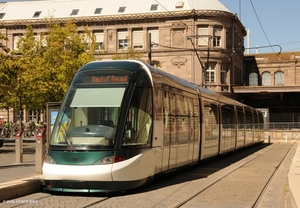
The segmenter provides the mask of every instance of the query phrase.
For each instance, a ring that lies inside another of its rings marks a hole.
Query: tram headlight
[[[45,155],[45,157],[44,162],[47,163],[52,164],[56,164],[55,160],[51,157],[49,155]]]
[[[111,164],[119,162],[125,160],[123,157],[119,156],[108,156],[110,157],[105,157],[101,159],[94,163],[94,165],[100,165]]]

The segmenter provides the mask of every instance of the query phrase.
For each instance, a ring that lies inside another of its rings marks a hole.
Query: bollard
[[[270,135],[268,135],[268,143],[272,143],[270,141]]]
[[[42,168],[44,160],[45,154],[45,150],[46,134],[45,135],[46,129],[44,128],[40,128],[37,133],[36,136],[36,167],[35,165],[36,174],[42,174]]]
[[[23,131],[21,130],[20,129],[16,135],[15,144],[15,162],[18,163],[23,163]]]

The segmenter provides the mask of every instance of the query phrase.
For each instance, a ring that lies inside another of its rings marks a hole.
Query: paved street
[[[34,139],[26,140],[23,141],[23,163],[16,163],[15,144],[15,143],[14,139],[5,139],[5,141],[4,145],[0,150],[0,183],[33,176],[35,173],[35,141]],[[15,171],[10,171],[13,169]],[[19,173],[21,172],[22,174]]]

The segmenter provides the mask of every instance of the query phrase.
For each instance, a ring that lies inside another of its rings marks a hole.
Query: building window
[[[214,28],[213,44],[214,47],[218,47],[221,46],[221,34],[222,28]]]
[[[184,4],[184,2],[182,1],[177,1],[175,7],[176,8],[183,8]]]
[[[208,45],[209,38],[208,37],[208,28],[206,27],[199,27],[198,30],[198,46],[201,47],[207,47]]]
[[[40,36],[41,40],[41,43],[43,47],[47,47],[47,40],[48,34],[44,33],[46,34],[42,33],[41,34],[41,38]]]
[[[128,32],[126,31],[119,31],[118,34],[118,49],[123,49],[127,50],[128,48]]]
[[[249,86],[258,86],[258,74],[255,72],[253,72],[249,74]]]
[[[70,13],[71,17],[73,15],[77,15],[79,11],[79,9],[73,9],[71,15]]]
[[[276,72],[275,75],[275,86],[280,85],[284,85],[284,73],[279,71],[280,72]]]
[[[0,13],[0,19],[2,19],[5,15],[5,13]]]
[[[206,83],[215,83],[215,70],[216,64],[214,64],[210,63],[208,68],[205,72],[205,79]]]
[[[36,11],[33,16],[35,18],[39,17],[41,13],[41,11]]]
[[[96,50],[104,50],[104,43],[103,45],[104,40],[104,36],[103,32],[95,32],[94,34],[95,36]]]
[[[142,49],[143,47],[143,30],[134,30],[133,33],[133,48],[136,49]]]
[[[101,14],[102,10],[102,8],[96,8],[94,14]]]
[[[271,84],[271,74],[268,72],[263,72],[262,75],[262,86],[270,86]]]
[[[124,13],[126,8],[127,7],[119,7],[118,13]]]
[[[228,65],[222,65],[221,70],[221,84],[226,84],[227,73]]]
[[[150,10],[151,11],[156,11],[158,8],[158,4],[152,4]]]
[[[151,48],[158,48],[159,44],[159,33],[158,29],[149,29],[148,32],[149,33],[151,34]]]
[[[91,43],[91,38],[89,38],[88,34],[84,32],[80,31],[81,32],[77,32],[79,33],[81,37],[82,43],[84,43],[87,48]]]
[[[227,49],[232,48],[232,32],[231,34],[230,30],[226,30],[226,47]]]
[[[18,50],[18,42],[22,35],[18,34],[19,35],[14,35],[13,38],[13,50]]]

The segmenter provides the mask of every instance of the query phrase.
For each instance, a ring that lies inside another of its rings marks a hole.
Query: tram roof
[[[21,1],[16,0],[11,2],[4,3],[0,3],[0,20],[8,21],[15,20],[41,20],[47,18],[69,18],[86,17],[101,16],[116,15],[118,16],[132,14],[153,13],[182,11],[197,10],[221,11],[230,12],[219,0],[165,0],[161,1],[153,0],[139,0],[138,2],[133,0],[79,0],[35,0]]]

